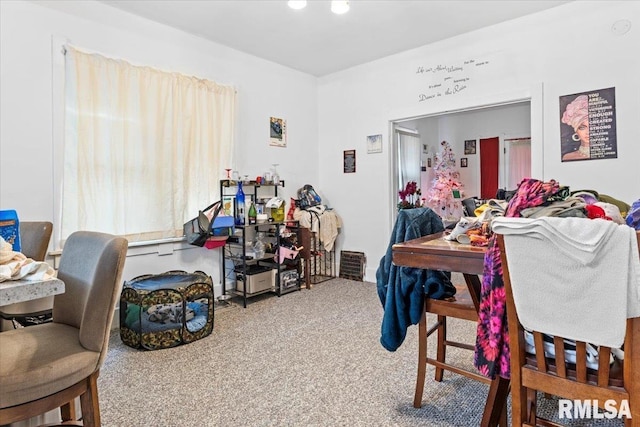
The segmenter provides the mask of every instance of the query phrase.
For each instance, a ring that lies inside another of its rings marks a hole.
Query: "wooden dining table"
[[[479,308],[481,293],[481,282],[479,276],[483,275],[485,247],[474,246],[444,239],[445,233],[441,232],[400,243],[394,244],[392,248],[392,255],[393,263],[398,266],[437,270],[462,273],[472,300],[477,311]],[[509,391],[509,380],[497,376],[491,381],[481,423],[481,427],[493,427],[499,424],[501,414],[505,407]]]
[[[0,306],[28,301],[64,293],[65,287],[63,280],[55,278],[40,280],[12,280],[0,282]]]

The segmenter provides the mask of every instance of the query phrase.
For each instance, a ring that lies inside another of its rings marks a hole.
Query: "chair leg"
[[[529,422],[530,408],[527,393],[528,395],[527,388],[515,386],[511,387],[512,409],[512,426],[522,426],[524,422]]]
[[[498,425],[501,427],[509,427],[508,420],[508,416],[507,412],[508,412],[506,401],[506,399],[505,398],[505,403],[502,410],[499,421]]]
[[[61,418],[63,422],[68,421],[75,421],[76,419],[76,410],[75,399],[68,402],[68,403],[64,405],[60,408],[61,414]]]
[[[446,325],[447,317],[438,315],[437,318],[439,325],[437,333],[437,349],[436,360],[445,364],[446,352],[447,326]],[[436,382],[441,382],[443,378],[444,369],[437,367],[435,369],[435,374],[434,378]]]
[[[527,422],[531,424],[535,425],[537,416],[537,391],[533,389],[527,389]]]
[[[481,427],[495,427],[497,426],[506,427],[507,405],[508,396],[511,384],[509,380],[499,377],[497,377],[491,381],[485,405],[481,422]],[[520,426],[520,424],[515,424],[514,422],[513,426]]]
[[[427,333],[426,314],[423,310],[422,316],[419,322],[418,327],[419,340],[418,343],[418,365],[413,407],[417,408],[421,408],[422,399],[424,388],[426,373],[427,361]]]
[[[83,425],[86,427],[100,427],[101,425],[97,386],[98,372],[94,372],[88,379],[87,377],[88,384],[86,392],[80,396]]]

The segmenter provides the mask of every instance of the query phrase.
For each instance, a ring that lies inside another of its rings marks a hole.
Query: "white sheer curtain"
[[[61,237],[63,241],[75,230],[95,230],[126,236],[131,242],[183,236],[182,224],[219,197],[219,180],[231,161],[235,116],[235,89],[202,79],[133,65],[124,61],[82,52],[68,46],[65,58],[65,138]]]
[[[401,131],[397,131],[398,143],[398,157],[399,189],[404,189],[407,182],[414,181],[420,186],[420,152],[421,154],[420,138],[418,134],[411,134]]]
[[[513,139],[505,139],[509,155],[508,154],[507,177],[507,190],[512,190],[516,188],[523,178],[527,178],[531,177],[531,142],[530,138],[517,138]]]

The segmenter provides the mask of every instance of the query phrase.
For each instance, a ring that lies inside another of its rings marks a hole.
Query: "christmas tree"
[[[444,220],[456,220],[460,218],[462,214],[461,198],[463,190],[463,185],[460,180],[460,175],[456,167],[456,163],[454,153],[450,146],[446,141],[442,141],[439,153],[436,154],[434,167],[435,177],[428,192],[428,196],[429,206]]]

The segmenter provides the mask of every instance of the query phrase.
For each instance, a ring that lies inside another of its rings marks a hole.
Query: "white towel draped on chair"
[[[519,261],[509,265],[512,281],[521,285],[513,289],[516,308],[522,325],[526,328],[581,341],[616,348],[621,346],[625,337],[626,319],[640,316],[640,264],[635,230],[625,225],[618,225],[610,221],[597,219],[547,217],[534,219],[500,217],[494,220],[492,226],[494,233],[503,234],[508,249],[507,257]],[[558,281],[558,271],[571,272],[569,280]],[[596,313],[603,313],[610,321],[606,323],[598,322]]]

